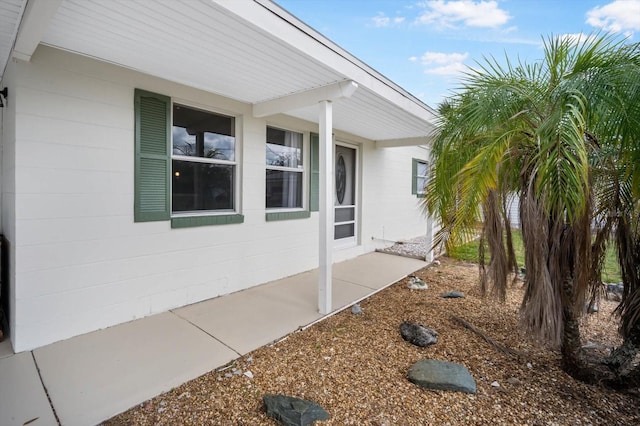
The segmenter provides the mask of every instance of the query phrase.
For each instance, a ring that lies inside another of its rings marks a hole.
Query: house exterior
[[[432,233],[432,227],[419,208],[435,114],[431,108],[269,0],[143,0],[112,2],[85,0],[5,0],[0,7],[0,89],[8,88],[2,100],[1,167],[2,303],[14,352],[29,350],[70,337],[233,292],[320,267],[318,306],[322,314],[331,311],[331,263],[359,256],[395,241]]]

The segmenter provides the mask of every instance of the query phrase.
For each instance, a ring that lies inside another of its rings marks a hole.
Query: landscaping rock
[[[408,375],[409,381],[421,387],[428,389],[456,391],[474,394],[476,393],[476,383],[466,367],[459,364],[446,361],[427,359],[422,359],[414,364],[409,370]]]
[[[418,277],[412,276],[408,284],[408,288],[411,289],[420,290],[424,290],[428,289],[428,285],[423,280]]]
[[[521,382],[518,378],[514,377],[511,377],[507,379],[507,381],[510,385],[517,386],[521,384]]]
[[[324,410],[320,405],[314,402],[283,395],[265,395],[263,398],[267,415],[281,422],[287,426],[304,426],[313,424],[316,420],[326,420],[330,418],[329,413]]]
[[[462,292],[456,291],[449,291],[451,292],[447,292],[440,295],[443,298],[464,298],[464,294]]]
[[[354,304],[351,309],[352,314],[357,315],[361,315],[363,312],[359,304]]]
[[[408,342],[420,347],[425,347],[437,343],[438,339],[438,333],[432,329],[416,323],[405,321],[400,326],[400,332],[404,340],[408,341]]]
[[[585,304],[585,311],[589,314],[595,313],[599,312],[599,307],[597,303],[592,303],[588,302],[586,303]]]
[[[606,283],[606,296],[607,300],[621,301],[623,296],[624,286],[622,282],[618,283]]]

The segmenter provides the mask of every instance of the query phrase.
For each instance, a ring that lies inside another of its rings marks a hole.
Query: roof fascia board
[[[328,85],[262,102],[257,103],[253,105],[253,117],[263,117],[285,112],[317,104],[322,101],[334,101],[341,98],[348,98],[357,90],[358,86],[355,82],[349,80]]]
[[[428,122],[433,123],[436,117],[436,112],[421,101],[350,54],[274,3],[268,0],[211,0],[221,7],[240,17],[299,51],[309,55],[319,62],[330,67],[348,80],[354,80],[359,86],[364,87],[393,103],[415,116]]]
[[[432,138],[429,136],[425,136],[423,137],[417,137],[396,139],[376,140],[375,143],[376,148],[402,147],[407,146],[421,146],[419,145],[427,146],[431,146]]]
[[[28,0],[27,4],[20,23],[12,54],[13,57],[20,60],[29,61],[48,27],[49,22],[56,12],[63,0]]]

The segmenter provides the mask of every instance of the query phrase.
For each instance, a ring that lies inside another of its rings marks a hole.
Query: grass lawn
[[[602,275],[602,281],[607,282],[620,282],[621,278],[617,261],[617,255],[615,249],[611,246],[607,249]],[[450,257],[461,260],[478,263],[478,248],[479,240],[475,240],[458,248],[450,254]],[[516,230],[513,233],[514,247],[516,254],[518,264],[520,267],[524,266],[524,251],[521,233]],[[485,255],[487,264],[489,260],[488,248]]]

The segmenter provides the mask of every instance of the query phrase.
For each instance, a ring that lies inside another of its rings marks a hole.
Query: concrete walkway
[[[313,270],[246,290],[58,342],[32,351],[13,354],[8,340],[0,344],[0,425],[93,425],[159,394],[226,364],[241,356],[322,318],[317,311],[317,290],[318,270]],[[424,261],[378,253],[370,253],[351,260],[335,264],[333,270],[333,307],[337,310],[347,307],[427,265]]]

